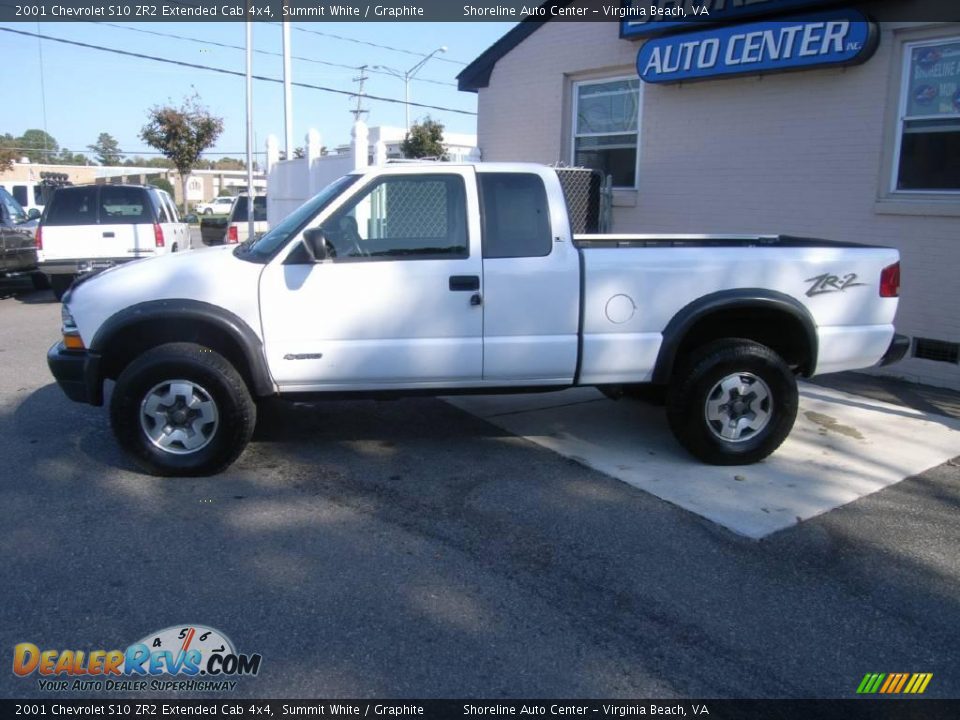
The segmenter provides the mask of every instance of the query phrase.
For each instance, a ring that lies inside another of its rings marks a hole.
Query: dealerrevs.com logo
[[[261,654],[238,654],[230,638],[209,626],[185,625],[173,626],[149,635],[124,649],[102,650],[44,649],[25,641],[14,646],[13,673],[22,678],[38,676],[39,689],[47,691],[183,691],[200,690],[219,691],[232,690],[237,686],[236,676],[257,676],[261,663]]]

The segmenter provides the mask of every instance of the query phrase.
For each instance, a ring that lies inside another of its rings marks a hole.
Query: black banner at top
[[[705,720],[889,720],[955,720],[960,712],[960,701],[956,700],[779,700],[561,700],[557,699],[505,700],[446,699],[440,700],[382,699],[378,700],[286,699],[265,700],[232,698],[215,700],[132,699],[64,700],[0,700],[0,718],[84,717],[123,718],[185,717],[222,718],[341,718],[449,720],[453,719],[550,718],[561,720],[573,718],[617,719],[630,718],[701,718]]]
[[[0,0],[0,22],[118,21],[135,22],[207,21],[212,22],[277,22],[283,20],[302,22],[494,21],[519,22],[528,19],[542,21],[662,21],[666,24],[715,22],[722,19],[730,0],[550,0],[546,2],[506,0],[347,0],[336,2],[321,0],[141,0],[134,2],[123,0]],[[858,7],[878,5],[895,10],[898,19],[914,21],[960,21],[960,4],[953,0],[879,0],[875,3],[852,3]],[[803,6],[833,5],[836,0],[803,0]]]

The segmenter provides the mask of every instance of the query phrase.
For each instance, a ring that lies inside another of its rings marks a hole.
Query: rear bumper
[[[103,386],[100,371],[100,356],[95,354],[83,351],[69,351],[59,341],[51,347],[47,354],[47,360],[50,370],[60,387],[71,400],[98,406],[103,405]]]
[[[879,362],[879,366],[885,366],[901,361],[906,354],[910,346],[910,341],[909,337],[899,334],[895,334],[886,352]]]
[[[101,270],[120,264],[155,256],[151,253],[129,257],[77,259],[69,259],[42,261],[38,264],[38,269],[46,275],[78,275]]]

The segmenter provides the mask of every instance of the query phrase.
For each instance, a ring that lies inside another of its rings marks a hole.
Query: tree
[[[174,188],[171,182],[166,177],[154,177],[148,179],[148,183],[156,188],[161,189],[167,192],[172,196],[175,196]]]
[[[199,104],[199,97],[195,94],[186,98],[180,107],[166,106],[155,106],[148,111],[148,122],[141,130],[140,137],[144,142],[160,151],[170,160],[180,176],[184,201],[186,206],[188,175],[199,160],[202,152],[213,145],[223,130],[223,119],[210,114],[208,110]]]
[[[120,165],[122,158],[117,140],[108,133],[100,133],[96,142],[86,147],[93,152],[96,159],[101,165],[110,166]]]
[[[16,151],[22,156],[26,156],[32,163],[52,162],[59,150],[59,145],[53,137],[43,130],[37,129],[27,129],[16,141],[16,146],[24,149]]]
[[[443,143],[443,125],[427,116],[421,123],[414,123],[407,134],[400,147],[405,158],[416,158],[433,157],[446,160],[446,149]]]
[[[12,168],[14,162],[18,160],[20,156],[19,152],[12,148],[17,147],[16,140],[11,134],[7,133],[0,137],[0,171],[8,170]]]
[[[83,153],[74,153],[66,148],[62,148],[59,154],[48,159],[48,162],[64,165],[89,165],[89,160]]]

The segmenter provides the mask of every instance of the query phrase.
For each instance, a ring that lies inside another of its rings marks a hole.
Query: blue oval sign
[[[637,70],[641,79],[649,83],[666,83],[736,75],[764,73],[829,66],[841,66],[862,63],[871,57],[877,46],[879,35],[876,24],[858,10],[844,9],[777,20],[714,28],[704,31],[654,39],[647,42],[640,48],[637,58]]]

